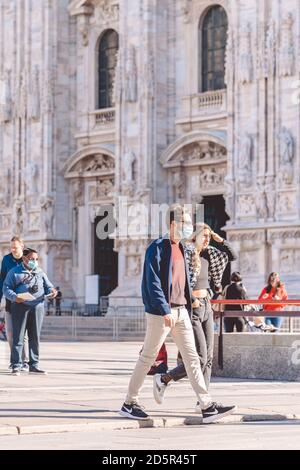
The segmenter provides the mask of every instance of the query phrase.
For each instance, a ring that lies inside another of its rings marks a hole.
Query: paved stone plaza
[[[18,377],[10,376],[6,369],[8,357],[7,344],[0,343],[1,360],[0,385],[1,412],[0,417],[0,448],[95,449],[162,449],[269,448],[300,448],[299,439],[295,439],[300,430],[300,388],[298,383],[267,381],[247,381],[235,379],[215,379],[210,387],[214,398],[227,404],[235,403],[239,406],[236,414],[224,419],[224,424],[204,426],[194,412],[195,399],[187,379],[169,388],[165,403],[161,407],[156,404],[152,396],[152,378],[147,378],[140,398],[153,419],[146,423],[153,429],[139,429],[139,422],[126,420],[118,416],[117,411],[123,400],[130,375],[141,347],[141,343],[42,343],[41,365],[50,373],[44,377],[26,375]],[[170,365],[175,364],[176,350],[174,344],[168,344]],[[195,424],[191,428],[183,423]]]

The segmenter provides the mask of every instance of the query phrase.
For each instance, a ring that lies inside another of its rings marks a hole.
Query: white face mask
[[[183,239],[188,239],[192,236],[193,232],[193,225],[188,223],[184,223],[181,230],[180,228],[178,231],[178,232],[182,240]]]

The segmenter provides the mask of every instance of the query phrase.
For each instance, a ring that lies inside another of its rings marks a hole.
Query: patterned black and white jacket
[[[220,245],[221,249],[216,248],[212,246],[208,246],[201,254],[200,257],[202,257],[208,261],[209,265],[208,279],[214,291],[218,290],[222,287],[221,283],[224,272],[226,267],[228,263],[237,259],[237,256],[235,252],[228,242],[224,240]],[[184,248],[187,261],[189,269],[190,279],[190,283],[192,290],[195,285],[198,274],[193,268],[192,263],[194,251],[194,246],[191,244],[186,244]]]

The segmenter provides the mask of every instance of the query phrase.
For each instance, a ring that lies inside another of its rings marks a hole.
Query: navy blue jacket
[[[146,250],[143,273],[142,286],[142,297],[146,312],[152,314],[164,316],[171,313],[170,301],[172,289],[172,255],[171,241],[167,236],[153,241]],[[185,272],[186,278],[185,291],[185,295],[187,302],[187,310],[191,313],[191,292],[189,280],[189,273],[184,251],[183,244],[178,243],[185,260]]]
[[[12,253],[11,253],[4,256],[2,262],[1,266],[0,283],[0,302],[1,302],[3,295],[3,284],[6,277],[9,271],[14,268],[20,264],[22,264],[22,257],[18,260],[13,257]]]

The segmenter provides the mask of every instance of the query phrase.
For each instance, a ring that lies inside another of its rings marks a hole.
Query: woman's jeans
[[[269,318],[271,317],[266,317],[266,324],[268,325],[272,325],[277,328],[279,329],[281,327],[283,319],[282,317],[277,317]]]
[[[195,341],[196,349],[199,356],[202,370],[207,389],[209,386],[211,377],[213,356],[214,340],[214,329],[213,312],[209,298],[200,299],[200,307],[193,309],[191,320],[192,324]],[[183,362],[168,373],[174,381],[177,381],[187,376],[187,375]]]

